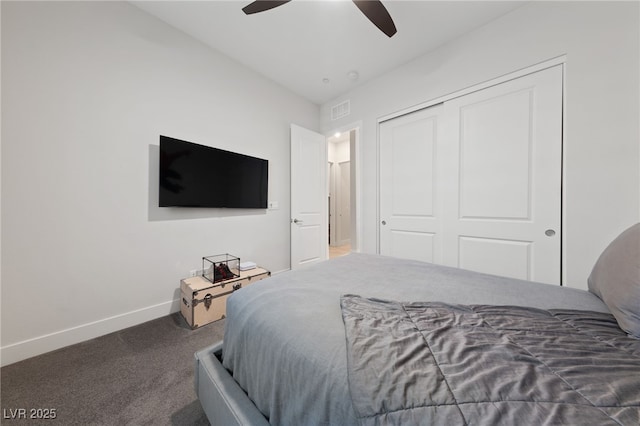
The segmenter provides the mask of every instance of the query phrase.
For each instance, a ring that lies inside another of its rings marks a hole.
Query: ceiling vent
[[[348,116],[350,113],[350,100],[347,100],[331,107],[331,120],[333,121]]]

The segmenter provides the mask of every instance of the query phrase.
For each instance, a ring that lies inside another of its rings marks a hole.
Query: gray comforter
[[[629,337],[620,330],[613,315],[590,311],[559,309],[545,310],[515,306],[461,305],[432,302],[400,303],[345,295],[340,302],[346,331],[349,387],[355,411],[362,425],[462,425],[466,424],[501,425],[640,425],[640,340]]]
[[[345,294],[358,294],[386,299],[409,301],[436,301],[464,304],[506,304],[547,308],[579,309],[608,312],[606,306],[594,295],[584,291],[487,275],[415,261],[365,254],[352,254],[304,269],[278,274],[235,292],[228,298],[222,363],[272,425],[349,425],[358,423],[350,397],[347,379],[347,362],[344,327],[339,298]]]

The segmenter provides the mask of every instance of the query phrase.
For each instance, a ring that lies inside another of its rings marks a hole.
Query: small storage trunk
[[[194,329],[211,322],[225,318],[226,314],[226,300],[229,295],[240,288],[245,287],[255,282],[270,276],[270,272],[262,268],[255,268],[247,271],[241,271],[239,277],[223,281],[218,282],[214,284],[201,276],[186,278],[181,280],[181,313],[189,325]]]

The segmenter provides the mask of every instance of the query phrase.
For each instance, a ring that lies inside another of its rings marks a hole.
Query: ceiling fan
[[[394,23],[390,15],[385,7],[380,0],[352,0],[353,2],[370,21],[378,28],[389,37],[392,37],[397,31]],[[248,15],[269,10],[287,3],[292,0],[256,0],[246,6],[242,9],[244,13]]]

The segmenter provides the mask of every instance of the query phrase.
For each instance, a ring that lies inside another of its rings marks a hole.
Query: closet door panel
[[[560,241],[561,233],[562,129],[562,66],[556,66],[448,101],[443,106],[447,124],[442,137],[447,147],[445,158],[449,186],[444,192],[444,216],[443,263],[482,272],[555,284],[561,282],[561,262]]]
[[[531,256],[532,252],[532,243],[528,241],[505,240],[493,238],[481,238],[460,236],[458,243],[458,250],[459,267],[461,268],[526,280],[530,277],[529,267],[532,262]],[[499,258],[502,262],[496,263],[495,258]]]
[[[459,132],[460,218],[474,218],[531,220],[531,154],[533,142],[533,127],[531,122],[533,95],[532,89],[528,88],[474,104],[466,105],[460,109],[460,127]],[[500,125],[487,125],[487,123],[500,123]]]
[[[439,246],[441,222],[441,216],[438,212],[440,202],[438,198],[438,129],[441,106],[437,106],[381,123],[380,129],[380,253],[386,255],[435,262],[441,262]]]

